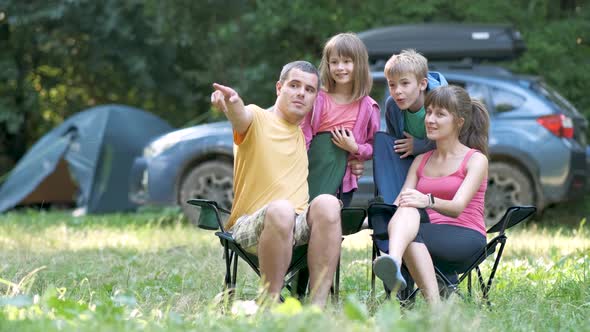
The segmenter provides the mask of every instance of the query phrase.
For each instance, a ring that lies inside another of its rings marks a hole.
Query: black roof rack
[[[442,71],[446,70],[459,71],[468,71],[472,73],[491,75],[500,76],[513,76],[513,73],[507,69],[496,65],[474,64],[469,61],[463,61],[459,62],[429,62],[429,70]]]
[[[527,49],[519,32],[509,25],[503,24],[469,24],[447,23],[424,23],[384,27],[365,31],[358,33],[359,38],[364,42],[368,50],[370,61],[375,62],[388,59],[392,54],[397,53],[404,49],[414,49],[426,56],[429,61],[467,61],[477,62],[483,60],[507,60],[517,58]]]

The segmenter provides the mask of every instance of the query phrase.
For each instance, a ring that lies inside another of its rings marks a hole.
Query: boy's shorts
[[[257,249],[260,236],[262,231],[266,212],[268,204],[257,211],[249,215],[244,215],[238,218],[231,229],[232,236],[237,243],[246,251],[253,254],[257,254]],[[307,223],[308,206],[303,213],[294,216],[295,220],[293,235],[293,247],[308,244],[310,233],[310,229]]]

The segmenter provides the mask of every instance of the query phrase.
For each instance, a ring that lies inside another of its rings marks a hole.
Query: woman
[[[394,203],[398,207],[388,226],[389,242],[389,254],[381,256],[374,261],[374,269],[377,276],[382,279],[386,287],[394,292],[405,287],[406,283],[400,271],[402,259],[428,302],[435,303],[440,300],[433,262],[445,273],[460,273],[466,269],[470,258],[486,246],[486,233],[484,219],[484,199],[487,182],[488,163],[487,154],[489,119],[487,111],[481,102],[471,99],[463,88],[451,85],[437,88],[428,94],[425,102],[426,110],[425,125],[428,138],[436,142],[436,149],[418,156],[413,162],[403,187]]]

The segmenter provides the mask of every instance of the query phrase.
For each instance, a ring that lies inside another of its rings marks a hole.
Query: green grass
[[[579,220],[565,225],[556,222],[530,223],[510,232],[506,251],[491,293],[492,307],[485,306],[479,296],[463,299],[454,295],[439,307],[429,308],[421,299],[410,309],[400,308],[396,301],[386,301],[379,286],[375,299],[370,296],[370,242],[368,233],[362,232],[344,241],[342,264],[340,301],[329,305],[324,311],[292,300],[275,307],[264,307],[252,316],[236,310],[241,305],[245,306],[258,295],[258,277],[241,263],[236,305],[233,309],[225,303],[222,295],[223,264],[221,246],[212,232],[197,229],[187,224],[173,211],[120,215],[89,216],[75,219],[65,212],[22,211],[0,215],[0,331],[136,331],[225,331],[276,330],[299,331],[386,331],[390,330],[419,331],[467,331],[480,330],[503,331],[590,331],[590,232],[587,225]]]

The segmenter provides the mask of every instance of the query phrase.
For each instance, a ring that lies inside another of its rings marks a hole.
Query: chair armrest
[[[487,234],[492,233],[500,232],[500,234],[503,234],[505,230],[510,228],[518,224],[527,219],[531,216],[536,212],[536,206],[513,206],[508,208],[501,220],[489,229],[487,230]]]
[[[224,226],[221,220],[220,212],[229,215],[231,212],[219,206],[215,201],[199,199],[191,199],[187,201],[187,205],[188,204],[200,207],[201,209],[198,220],[197,225],[200,228],[211,230],[215,230],[219,229],[224,232],[225,232]]]
[[[378,202],[370,204],[367,211],[368,215],[369,228],[373,229],[373,236],[378,239],[383,240],[388,240],[388,224],[396,210],[398,206],[394,205],[385,203]]]

